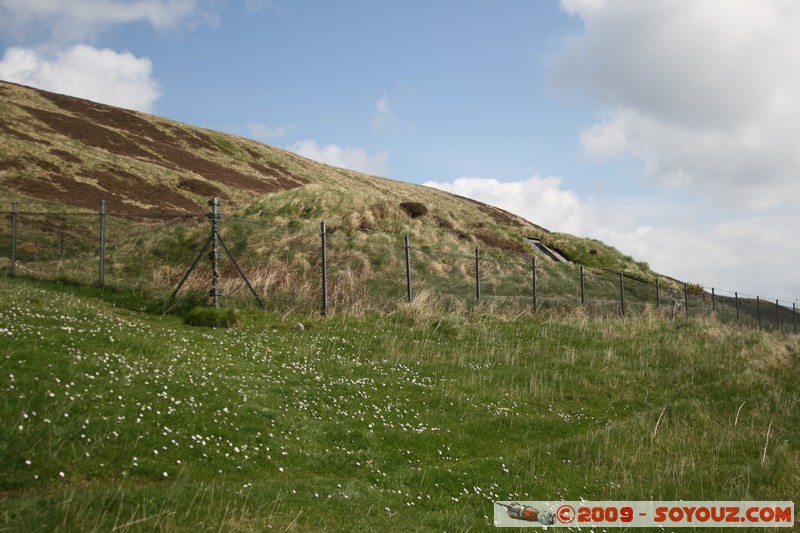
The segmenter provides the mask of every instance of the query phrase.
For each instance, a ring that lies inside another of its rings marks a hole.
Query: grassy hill
[[[420,306],[448,312],[470,312],[475,292],[475,250],[480,249],[483,304],[512,317],[531,307],[531,257],[537,256],[539,304],[571,308],[580,301],[579,265],[587,268],[587,296],[611,312],[619,308],[618,272],[632,280],[625,288],[629,303],[655,303],[655,271],[601,242],[550,231],[500,209],[434,189],[324,165],[258,142],[148,115],[16,85],[0,82],[0,193],[18,203],[17,274],[91,284],[99,280],[97,214],[101,199],[107,202],[105,285],[146,292],[153,298],[166,298],[176,287],[208,235],[207,200],[211,195],[222,199],[222,234],[263,300],[275,310],[317,312],[320,299],[320,221],[325,220],[328,233],[331,309],[357,314],[396,309],[406,298],[404,236],[409,236],[414,296]],[[232,265],[226,264],[222,273],[223,293],[230,305],[247,305],[249,293]],[[203,260],[199,272],[184,286],[182,294],[201,300],[209,292],[210,266]],[[12,223],[7,215],[0,229],[0,270],[9,268]],[[536,238],[573,262],[560,265],[535,252],[526,237]],[[676,283],[663,277],[663,289],[677,291]]]
[[[516,322],[476,317],[469,321],[453,316],[418,323],[406,317],[306,319],[304,331],[292,329],[293,317],[244,311],[238,330],[188,327],[177,318],[122,309],[109,291],[0,279],[0,391],[0,527],[5,531],[377,531],[489,531],[496,500],[797,500],[800,495],[798,387],[800,360],[797,338],[699,320],[668,321],[642,316],[621,320],[534,318]]]

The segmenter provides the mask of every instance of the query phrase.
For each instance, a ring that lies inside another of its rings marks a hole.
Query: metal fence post
[[[17,237],[17,202],[13,200],[12,204],[11,221],[11,227],[12,238],[11,247],[11,258],[10,273],[11,277],[14,277],[16,273],[16,259]]]
[[[476,246],[475,253],[475,276],[476,286],[475,284],[476,290],[476,302],[480,301],[481,294],[480,279],[480,261],[479,250]]]
[[[757,312],[757,316],[758,326],[759,330],[761,326],[761,320],[760,301],[760,297],[756,295]]]
[[[581,304],[584,305],[585,303],[585,279],[584,266],[580,264],[580,282],[581,300]]]
[[[535,255],[532,259],[532,308],[534,313],[538,312],[537,311],[537,271],[536,258]]]
[[[218,198],[213,198],[208,201],[208,205],[212,208],[209,216],[211,223],[211,251],[209,256],[211,261],[212,273],[212,288],[210,293],[214,307],[218,307],[221,292],[219,288],[219,274],[218,261],[219,257],[218,246],[219,237],[218,228],[219,214],[218,209],[220,202]]]
[[[794,333],[797,334],[797,316],[796,303],[792,303],[793,319],[793,325]]]
[[[407,233],[405,236],[405,251],[406,273],[407,302],[410,303],[412,302],[412,294],[411,273],[410,250],[410,246],[409,237]]]
[[[684,283],[684,300],[685,314],[688,318],[689,314],[689,300],[688,283]]]
[[[328,311],[327,275],[327,257],[326,234],[326,227],[324,219],[321,223],[321,239],[322,283],[322,315],[327,317]]]
[[[740,319],[740,310],[739,303],[738,292],[735,292],[735,300],[736,314],[736,318],[738,322]]]
[[[660,279],[656,278],[656,306],[659,307],[660,305]]]
[[[623,272],[620,272],[619,275],[620,299],[620,307],[621,313],[624,318],[625,315],[625,309],[624,286],[624,276]]]
[[[100,217],[100,226],[99,249],[99,259],[100,263],[99,268],[99,286],[104,287],[105,267],[105,241],[106,219],[106,200],[101,200]]]
[[[777,298],[775,302],[776,307],[775,320],[776,330],[780,332],[779,313],[779,301]]]
[[[712,298],[712,311],[716,311],[716,305],[715,290],[712,286],[711,292]]]

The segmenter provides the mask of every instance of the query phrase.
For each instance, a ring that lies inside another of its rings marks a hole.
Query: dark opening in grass
[[[418,218],[423,216],[428,213],[428,208],[424,204],[417,202],[404,202],[399,205],[411,218]]]

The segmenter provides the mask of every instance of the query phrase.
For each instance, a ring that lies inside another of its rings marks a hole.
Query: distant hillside
[[[94,209],[101,198],[107,200],[111,210],[132,213],[155,211],[196,211],[208,196],[218,196],[238,204],[253,196],[298,187],[308,181],[271,161],[270,151],[261,145],[179,124],[140,113],[6,83],[0,83],[0,131],[2,135],[0,171],[3,187],[10,192],[46,201]]]
[[[443,235],[465,250],[478,246],[520,256],[534,253],[525,237],[534,237],[558,251],[568,259],[592,267],[625,272],[637,278],[652,281],[657,277],[645,263],[639,263],[600,242],[551,232],[520,217],[497,208],[431,188],[378,177],[317,163],[285,150],[226,133],[212,131],[145,114],[0,81],[0,190],[9,203],[15,199],[27,209],[57,210],[76,208],[96,211],[101,199],[106,200],[109,213],[137,215],[205,212],[208,197],[221,197],[225,211],[264,221],[329,220],[333,226],[354,230],[412,231],[418,244],[441,239]]]

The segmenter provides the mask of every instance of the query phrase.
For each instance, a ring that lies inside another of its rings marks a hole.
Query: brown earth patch
[[[133,137],[135,141],[143,144],[158,154],[158,147],[165,145],[180,149],[186,146],[191,148],[213,152],[219,152],[219,145],[209,136],[199,132],[189,132],[179,126],[165,123],[164,127],[168,132],[163,130],[153,121],[148,120],[137,112],[96,103],[86,100],[42,91],[41,95],[55,104],[61,109],[75,115],[82,117],[92,123],[105,127],[109,127],[128,134]]]
[[[79,116],[93,124],[111,128],[156,142],[174,142],[171,137],[159,129],[151,122],[142,118],[137,112],[95,103],[90,101],[48,92],[40,92],[42,96],[52,102],[60,108],[75,116]]]
[[[277,186],[276,193],[284,190],[290,190],[301,186],[309,182],[301,177],[294,176],[293,178],[283,177],[279,177],[275,178],[275,182]]]
[[[245,151],[253,158],[257,160],[258,160],[262,159],[262,155],[259,153],[247,147],[244,147]]]
[[[23,194],[43,200],[64,203],[92,210],[98,210],[101,200],[106,200],[108,211],[112,213],[135,215],[160,214],[182,214],[199,211],[197,203],[163,185],[149,183],[140,177],[118,168],[105,168],[85,171],[79,175],[92,181],[80,181],[61,173],[55,172],[42,179],[15,177],[6,181],[9,187]]]
[[[62,175],[54,175],[47,179],[36,179],[24,178],[17,176],[7,180],[6,184],[13,190],[32,197],[44,200],[64,203],[90,209],[97,209],[103,196],[102,191],[87,183],[75,182],[72,178]],[[65,182],[69,187],[64,187]]]
[[[492,218],[493,221],[499,224],[508,226],[517,227],[524,226],[526,221],[520,217],[502,209],[482,203],[473,199],[464,197],[459,195],[455,195],[460,198],[478,206],[479,209]]]
[[[0,170],[18,170],[35,165],[45,171],[47,177],[35,179],[26,175],[27,185],[20,176],[6,183],[19,191],[40,198],[94,209],[101,197],[125,212],[140,212],[143,206],[153,205],[169,211],[197,208],[197,204],[181,191],[205,196],[230,197],[230,189],[258,194],[266,194],[298,187],[308,182],[275,163],[251,163],[252,172],[240,171],[241,162],[230,161],[233,167],[202,155],[221,154],[219,145],[212,136],[197,132],[135,112],[62,95],[36,90],[38,95],[56,106],[47,109],[16,103],[17,108],[24,111],[32,118],[14,118],[21,123],[27,123],[41,133],[40,137],[47,138],[53,134],[62,135],[89,147],[173,170],[181,174],[177,187],[172,189],[116,167],[85,170],[74,179],[64,175],[64,169],[47,160],[38,159],[3,161]],[[84,158],[77,150],[51,149],[49,153],[64,162],[85,166]],[[13,124],[0,123],[0,130],[23,140],[51,145],[49,141],[36,138],[12,128]],[[250,155],[263,161],[263,155],[244,147]]]
[[[465,240],[469,239],[469,235],[463,231],[459,229],[457,229],[449,219],[439,216],[434,216],[435,219],[439,227],[444,229],[454,235],[460,240]]]
[[[178,184],[178,188],[198,195],[210,198],[212,197],[223,198],[227,198],[227,195],[222,190],[207,182],[190,178],[182,178]]]
[[[9,170],[15,170],[24,168],[24,163],[19,159],[9,159],[0,161],[0,171]]]
[[[261,173],[263,175],[269,177],[280,177],[290,173],[278,165],[272,163],[268,163],[265,165],[258,163],[250,162],[249,166]]]
[[[38,139],[24,133],[18,131],[12,128],[6,124],[0,123],[0,130],[12,136],[24,141],[34,143],[45,145],[52,145],[48,140]]]
[[[289,190],[305,184],[309,182],[305,179],[292,173],[283,167],[275,163],[269,162],[264,165],[252,162],[248,164],[263,176],[267,177],[274,181],[278,187],[277,191],[284,190]]]
[[[171,146],[162,146],[159,150],[159,156],[173,164],[176,170],[189,170],[211,181],[216,181],[231,187],[264,194],[284,189],[273,182],[262,180],[242,173],[236,170],[197,156],[185,150]]]
[[[178,126],[168,124],[164,126],[169,130],[171,136],[183,142],[187,146],[199,150],[206,150],[212,152],[219,152],[219,147],[210,136],[197,132],[189,132]]]
[[[127,199],[140,204],[152,206],[158,211],[177,212],[197,211],[198,204],[164,185],[150,183],[138,176],[119,168],[112,167],[107,169],[101,169],[83,173],[85,177],[96,180],[99,185],[110,198],[108,202],[109,209],[114,208],[126,213],[134,206],[123,201]]]
[[[513,255],[529,255],[529,249],[522,245],[524,244],[506,238],[493,232],[485,231],[477,231],[473,234],[476,238],[485,244],[494,248],[500,249]]]
[[[64,114],[23,106],[22,107],[57,133],[73,138],[89,146],[102,149],[121,156],[132,157],[162,164],[179,171],[191,171],[211,181],[216,181],[231,187],[264,194],[296,187],[301,184],[285,177],[275,178],[267,181],[245,174],[189,152],[180,144],[160,130],[130,112],[113,108],[108,112],[96,109],[93,104],[83,101],[77,100],[78,104],[67,106],[73,99],[66,99],[64,108],[84,112],[91,120]],[[122,128],[136,138],[131,139],[94,121],[106,120],[105,124]],[[51,95],[53,100],[61,102],[59,95]],[[142,146],[148,147],[150,151],[143,149]]]
[[[108,128],[81,118],[26,106],[19,106],[55,132],[76,140],[88,146],[102,149],[114,154],[148,160],[155,158],[152,154],[140,148],[138,144],[134,143],[126,137]]]
[[[83,163],[82,160],[71,153],[64,150],[56,149],[51,149],[50,153],[58,157],[64,161],[72,163],[79,164]]]
[[[473,200],[473,202],[477,204],[481,210],[492,218],[498,224],[516,227],[524,226],[519,217],[499,208],[481,203]]]
[[[56,165],[47,161],[30,157],[23,158],[24,159],[44,170],[51,173],[56,173],[60,172],[60,168]]]

